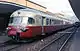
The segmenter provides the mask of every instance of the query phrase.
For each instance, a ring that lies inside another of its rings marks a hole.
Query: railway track
[[[57,37],[60,38],[61,36],[64,36],[64,33],[62,34],[60,33],[58,36],[52,35],[50,37],[44,38],[43,41],[41,41],[40,40],[32,43],[28,44],[27,43],[21,46],[19,48],[13,49],[11,51],[16,51],[17,50],[17,51],[39,51],[41,47],[43,47],[44,46],[44,43],[46,45],[48,42],[52,41],[52,39],[55,41],[57,39]],[[23,50],[20,50],[22,48]],[[50,38],[53,37],[53,38]],[[61,34],[61,36],[60,35]],[[54,38],[54,37],[56,37]],[[56,34],[57,35],[57,34]],[[58,36],[59,36],[59,37]]]
[[[0,47],[5,46],[9,44],[10,40],[6,41],[2,43],[0,43]]]
[[[57,47],[57,51],[61,51],[65,45],[75,32],[76,32],[77,28],[76,27],[72,33],[70,32],[62,32],[64,33],[68,33],[69,34],[67,38],[61,45],[58,49]],[[44,46],[40,49],[38,50],[41,51],[47,51],[49,50],[45,50],[45,49],[57,41],[61,38],[65,36],[65,34],[60,37],[54,40],[53,40],[46,45]],[[62,33],[61,31],[60,33]],[[53,48],[54,48],[54,47],[53,46]]]
[[[53,43],[52,42],[51,43],[48,43],[48,45],[45,46],[45,47],[42,46],[43,48],[37,50],[33,50],[34,46],[36,46],[35,48],[37,47],[36,44],[39,44],[41,41],[39,42],[39,41],[33,42],[33,43],[29,43],[29,44],[28,43],[22,43],[22,44],[13,44],[13,43],[10,43],[9,44],[8,43],[6,45],[4,44],[4,45],[1,45],[2,47],[0,47],[0,51],[16,51],[17,48],[17,51],[19,50],[20,51],[19,49],[20,49],[20,47],[24,46],[24,47],[26,47],[26,49],[27,51],[29,50],[29,51],[41,51],[46,48],[47,46]],[[56,41],[62,37],[66,35],[62,35],[59,38],[56,38],[52,40],[55,42]],[[71,33],[71,32],[67,32],[67,33]],[[61,34],[62,32],[60,32]],[[30,50],[32,48],[32,50]],[[23,51],[22,49],[21,51]],[[46,38],[45,38],[46,39]],[[42,43],[43,43],[43,42]],[[30,49],[29,48],[30,48]]]
[[[60,47],[59,51],[64,51],[64,50],[66,51],[70,49],[66,49],[66,47],[68,45],[68,43],[71,43],[67,41],[71,41],[72,38],[73,38],[73,34],[72,34],[67,38],[66,41],[63,43],[62,46]],[[80,27],[76,29],[77,31],[74,31],[73,33],[79,32],[78,31]],[[69,39],[71,39],[69,40]],[[68,48],[68,47],[67,47]],[[66,49],[66,50],[65,49]]]
[[[73,34],[70,34],[70,35],[62,45],[59,50],[60,51],[62,51],[63,48],[68,41],[71,37]]]
[[[9,51],[16,48],[22,46],[19,44],[15,43],[14,44],[12,40],[8,40],[8,41],[1,43],[0,44],[0,51]]]
[[[20,47],[22,45],[16,45],[8,49],[3,50],[5,51],[11,51],[13,49]]]

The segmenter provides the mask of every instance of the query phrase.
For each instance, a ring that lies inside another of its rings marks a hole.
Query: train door
[[[42,16],[42,35],[45,35],[44,31],[45,21],[46,18]]]

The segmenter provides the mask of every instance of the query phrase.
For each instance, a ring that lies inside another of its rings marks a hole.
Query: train
[[[73,23],[73,26],[76,27],[80,27],[80,21]]]
[[[6,27],[8,36],[12,38],[13,39],[18,40],[27,38],[31,38],[41,35],[46,35],[47,33],[51,33],[51,32],[59,30],[70,26],[72,25],[66,21],[54,16],[48,14],[44,12],[37,10],[35,10],[27,8],[25,9],[20,9],[12,13],[10,17],[8,26],[7,29]]]

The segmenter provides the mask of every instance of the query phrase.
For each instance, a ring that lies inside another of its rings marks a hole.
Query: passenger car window
[[[51,24],[51,18],[50,20],[50,26]]]
[[[9,23],[20,24],[22,21],[22,17],[11,17]]]
[[[34,24],[35,22],[35,20],[33,18],[29,17],[28,18],[28,23],[30,24]]]
[[[46,20],[46,24],[49,25],[49,19],[47,18]]]

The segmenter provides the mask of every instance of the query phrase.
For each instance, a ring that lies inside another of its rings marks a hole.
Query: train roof
[[[28,8],[25,9],[20,9],[12,13],[14,14],[11,15],[15,14],[15,15],[20,13],[21,12],[28,13],[26,12],[31,12],[35,14],[37,14],[43,16],[51,16],[41,11],[35,10]]]
[[[9,17],[13,17],[13,15],[16,16],[28,16],[26,15],[30,16],[40,15],[48,18],[52,18],[62,20],[61,18],[54,16],[56,15],[53,16],[41,11],[36,10],[28,8],[24,9],[20,9],[12,13],[13,14]],[[26,13],[27,13],[28,14],[26,14]]]

